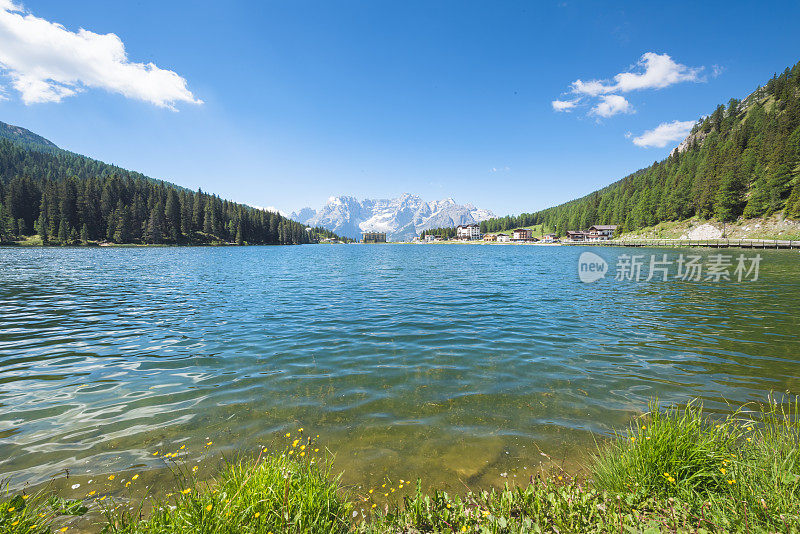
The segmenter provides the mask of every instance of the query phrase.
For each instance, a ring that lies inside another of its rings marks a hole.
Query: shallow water
[[[789,251],[758,251],[763,257],[758,282],[617,281],[607,278],[589,286],[577,278],[579,247],[400,245],[210,248],[0,249],[0,479],[11,477],[14,485],[40,482],[63,472],[82,482],[108,472],[143,471],[150,485],[163,479],[163,461],[151,453],[186,446],[190,459],[200,455],[206,440],[220,453],[285,445],[283,434],[302,427],[336,455],[335,465],[347,483],[375,485],[385,477],[411,479],[421,475],[427,484],[471,488],[527,478],[540,464],[578,466],[596,441],[646,409],[649,398],[681,403],[698,396],[712,409],[763,399],[770,390],[800,393],[800,253]],[[628,249],[592,248],[612,264]],[[635,254],[677,254],[682,251],[636,249]]]

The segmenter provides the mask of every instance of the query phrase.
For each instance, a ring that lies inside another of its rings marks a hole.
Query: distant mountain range
[[[406,193],[395,199],[365,199],[361,201],[351,196],[340,196],[330,197],[327,203],[319,211],[309,208],[304,208],[291,214],[289,218],[313,227],[322,227],[345,237],[359,238],[363,232],[370,231],[386,232],[388,241],[410,240],[424,230],[436,228],[478,223],[496,217],[491,211],[477,208],[470,204],[459,205],[451,198],[431,202],[427,202],[418,196]]]

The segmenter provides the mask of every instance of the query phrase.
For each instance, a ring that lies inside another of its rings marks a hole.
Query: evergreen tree
[[[58,235],[58,239],[63,245],[67,242],[69,238],[69,233],[70,229],[68,228],[68,224],[65,219],[61,219],[59,226]]]
[[[173,189],[170,189],[167,194],[165,213],[167,232],[171,241],[177,242],[181,233],[181,212],[180,203],[177,192]]]
[[[153,207],[147,222],[144,239],[147,243],[156,244],[163,242],[165,226],[163,212],[163,206],[159,203]]]

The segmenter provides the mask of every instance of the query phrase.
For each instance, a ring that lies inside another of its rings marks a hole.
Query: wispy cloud
[[[640,136],[633,138],[633,143],[644,148],[656,147],[663,148],[669,143],[682,140],[689,134],[696,121],[680,121],[676,120],[668,123],[662,123],[654,129],[646,131]]]
[[[98,34],[81,28],[76,32],[69,31],[64,26],[32,15],[11,0],[0,0],[0,69],[11,81],[11,86],[19,92],[24,103],[59,102],[88,88],[97,88],[173,110],[178,102],[202,104],[188,89],[186,80],[175,72],[159,68],[153,63],[130,62],[120,37],[114,34]]]
[[[600,97],[600,102],[591,109],[590,114],[596,115],[600,117],[607,118],[622,113],[633,113],[633,108],[632,107],[625,97],[618,95],[604,95]]]
[[[555,111],[562,112],[569,112],[573,109],[579,104],[579,100],[578,99],[569,101],[561,100],[556,100],[552,101],[552,106]]]
[[[617,74],[610,79],[593,79],[589,80],[577,79],[571,83],[567,94],[576,95],[570,100],[555,99],[552,104],[554,111],[570,111],[583,104],[591,105],[590,114],[602,117],[608,117],[621,113],[630,113],[635,110],[628,100],[619,94],[650,89],[662,89],[678,83],[703,81],[702,72],[704,67],[690,67],[676,62],[667,54],[660,54],[653,52],[647,52],[628,70]],[[715,65],[714,74],[722,71]]]

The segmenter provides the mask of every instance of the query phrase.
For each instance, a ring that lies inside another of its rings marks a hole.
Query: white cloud
[[[601,80],[591,80],[586,82],[579,79],[571,83],[571,92],[577,94],[582,94],[592,96],[596,96],[610,91],[609,87],[605,86]]]
[[[162,69],[151,63],[138,63],[129,61],[122,40],[113,33],[99,34],[83,29],[73,33],[61,25],[34,16],[8,0],[0,0],[0,68],[11,80],[11,85],[21,93],[22,100],[27,104],[47,102],[60,102],[63,98],[74,95],[88,88],[98,88],[173,110],[178,102],[202,104],[188,89],[186,80],[173,71]]]
[[[655,147],[664,148],[668,143],[682,140],[689,134],[696,121],[680,121],[676,120],[668,123],[662,123],[654,129],[647,131],[640,136],[634,138],[633,143],[643,148]]]
[[[665,54],[660,55],[652,52],[647,52],[640,59],[637,65],[645,69],[643,73],[626,72],[617,74],[614,78],[616,82],[613,88],[614,91],[625,92],[644,89],[661,89],[677,83],[691,81],[699,81],[702,68],[691,68],[673,61],[669,55]]]
[[[561,100],[552,100],[552,106],[555,111],[562,112],[568,112],[575,108],[580,100],[565,101]]]
[[[640,72],[623,72],[613,76],[614,84],[609,80],[592,80],[585,82],[579,79],[571,83],[571,93],[593,96],[604,94],[626,92],[647,89],[661,89],[677,83],[691,81],[701,81],[700,73],[704,67],[693,68],[677,63],[667,54],[657,54],[653,52],[646,52],[639,60],[636,65],[644,70]],[[719,67],[715,66],[715,72]]]
[[[652,52],[644,53],[634,66],[627,71],[616,74],[612,79],[594,79],[586,81],[578,79],[571,83],[567,94],[579,95],[574,100],[553,100],[552,105],[554,110],[560,112],[573,110],[581,104],[581,100],[588,97],[587,104],[594,103],[589,113],[602,117],[608,117],[621,113],[633,113],[633,106],[619,94],[648,89],[662,89],[678,83],[692,81],[696,82],[703,81],[701,74],[703,67],[690,67],[676,62],[667,54],[659,54]],[[715,77],[722,70],[716,65],[714,69]]]
[[[617,95],[604,95],[600,97],[600,101],[597,105],[593,107],[590,113],[601,117],[607,118],[620,113],[631,113],[634,111],[631,105],[624,97]]]

